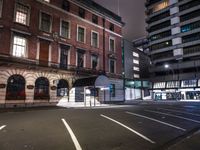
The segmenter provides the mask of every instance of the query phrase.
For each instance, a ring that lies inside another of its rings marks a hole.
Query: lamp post
[[[174,70],[173,69],[169,64],[165,64],[164,67],[166,69],[170,69],[172,72],[172,83],[175,79],[174,78],[175,73],[174,75]],[[176,88],[175,91],[175,99],[177,100]]]

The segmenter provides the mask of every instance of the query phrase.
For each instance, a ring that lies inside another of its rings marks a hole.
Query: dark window
[[[61,24],[61,36],[67,38],[71,37],[70,36],[69,34],[70,30],[69,32],[70,29],[69,26],[69,22],[65,21],[62,21]]]
[[[149,31],[152,32],[156,31],[157,30],[164,29],[162,28],[169,27],[171,25],[170,21],[165,21],[165,22],[155,25],[151,27],[150,27]]]
[[[80,52],[78,52],[77,55],[77,67],[79,68],[83,68],[84,66],[84,53]]]
[[[98,33],[94,32],[92,32],[92,46],[96,48],[98,47]]]
[[[169,16],[170,16],[170,12],[168,11],[163,13],[162,13],[158,15],[151,18],[150,19],[150,20],[146,22],[151,23],[165,18]]]
[[[69,1],[65,0],[63,0],[62,7],[64,10],[69,11],[70,11],[70,5]]]
[[[109,69],[110,73],[115,73],[115,60],[111,59],[110,58],[109,65]]]
[[[92,22],[96,24],[98,24],[98,16],[93,14],[92,17]]]
[[[61,48],[60,64],[60,67],[63,69],[67,69],[68,67],[68,51],[70,48],[70,46],[66,46],[62,45]]]
[[[94,55],[92,55],[91,59],[92,57],[92,69],[96,70],[97,69],[98,61],[98,57]]]
[[[115,97],[115,84],[111,84],[110,87],[110,93],[111,97]]]
[[[200,32],[198,33],[191,34],[183,37],[182,38],[182,42],[185,43],[194,41],[199,40],[200,40]]]
[[[42,12],[41,15],[40,30],[47,32],[50,32],[51,30],[51,20],[52,20],[51,16],[47,14]]]
[[[109,30],[114,31],[114,24],[110,23],[109,28]]]
[[[6,98],[6,100],[24,100],[26,99],[25,90],[25,79],[20,75],[14,75],[10,77],[9,78],[7,82]]]
[[[165,48],[171,46],[172,46],[172,41],[166,41],[164,42],[152,45],[151,48],[151,50],[155,50]]]
[[[200,16],[200,10],[199,9],[197,10],[192,12],[184,15],[180,16],[180,21],[183,22],[187,20],[195,18]]]
[[[157,34],[151,36],[150,39],[152,41],[164,38],[170,36],[171,36],[171,30],[170,30]]]
[[[68,96],[68,89],[69,87],[67,81],[63,79],[59,80],[59,81],[57,85],[57,96],[64,97],[64,96]]]
[[[173,57],[173,51],[169,51],[165,52],[152,55],[152,59],[155,60],[164,59]]]
[[[47,78],[41,77],[37,79],[35,83],[34,99],[37,100],[49,100],[50,96],[49,95],[49,82]]]
[[[85,40],[85,29],[82,27],[78,27],[78,33],[77,37],[78,35],[78,40],[79,42],[83,42],[84,44]]]
[[[192,8],[192,7],[200,5],[200,1],[198,0],[193,0],[189,2],[182,5],[180,5],[179,10],[182,11]]]
[[[79,15],[81,18],[85,18],[85,10],[83,8],[79,7]]]
[[[200,53],[200,45],[196,45],[192,46],[183,48],[183,51],[184,55],[189,54],[196,53]]]

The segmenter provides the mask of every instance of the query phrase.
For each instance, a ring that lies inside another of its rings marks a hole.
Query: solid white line
[[[200,117],[200,114],[192,113],[181,111],[176,110],[172,109],[174,110],[171,109],[159,108],[159,110],[165,110],[173,112],[184,113],[182,114],[187,114]]]
[[[143,135],[129,127],[111,118],[102,114],[99,116],[101,116],[116,123],[125,128],[139,136],[144,139],[148,141],[153,144],[155,144],[155,142]]]
[[[173,115],[172,114],[159,112],[157,111],[146,110],[144,111],[155,113],[164,115],[173,117],[186,120],[189,121],[197,123],[200,123],[200,121],[191,119],[190,118],[186,118],[181,116]]]
[[[0,131],[1,130],[7,126],[5,125],[4,125],[0,127]]]
[[[73,141],[76,148],[76,150],[82,150],[82,149],[77,139],[72,130],[68,124],[65,120],[66,119],[60,119],[62,120],[70,135]]]
[[[125,112],[128,114],[133,115],[139,117],[146,118],[144,119],[149,119],[149,120],[157,122],[171,127],[184,131],[185,131],[187,130],[180,127],[167,123],[156,119],[145,116],[138,114],[130,112]]]

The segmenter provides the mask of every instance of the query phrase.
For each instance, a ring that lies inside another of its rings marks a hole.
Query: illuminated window
[[[49,4],[50,0],[43,0],[44,2],[48,2]]]
[[[19,36],[14,36],[13,41],[13,54],[12,52],[13,56],[20,57],[25,57],[27,44],[27,40],[23,37]]]
[[[85,31],[86,29],[83,27],[78,26],[77,33],[77,41],[85,43],[86,40],[84,39],[86,38],[85,35],[86,34]]]
[[[139,67],[133,67],[133,70],[136,71],[140,71]]]
[[[40,21],[40,30],[47,32],[51,32],[52,17],[48,14],[41,12]]]
[[[139,60],[135,60],[134,58],[133,63],[135,64],[139,64]]]
[[[152,11],[153,13],[161,10],[169,6],[169,0],[165,0],[160,3],[156,5],[152,8]]]
[[[63,37],[68,38],[70,37],[70,29],[69,22],[65,21],[61,21],[61,31],[60,35]]]
[[[99,34],[96,32],[92,31],[91,35],[92,33],[91,38],[91,45],[96,48],[98,47],[99,43]]]
[[[135,57],[139,57],[139,54],[135,52],[133,52],[133,56]]]
[[[20,23],[26,25],[28,25],[29,15],[29,7],[25,5],[20,3],[16,3],[15,18],[15,22]]]
[[[140,75],[138,74],[134,74],[134,78],[140,78]]]

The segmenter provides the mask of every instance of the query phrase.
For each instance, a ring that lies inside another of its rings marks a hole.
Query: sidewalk
[[[179,142],[169,147],[168,150],[199,150],[200,148],[200,130],[198,131],[182,140]]]

